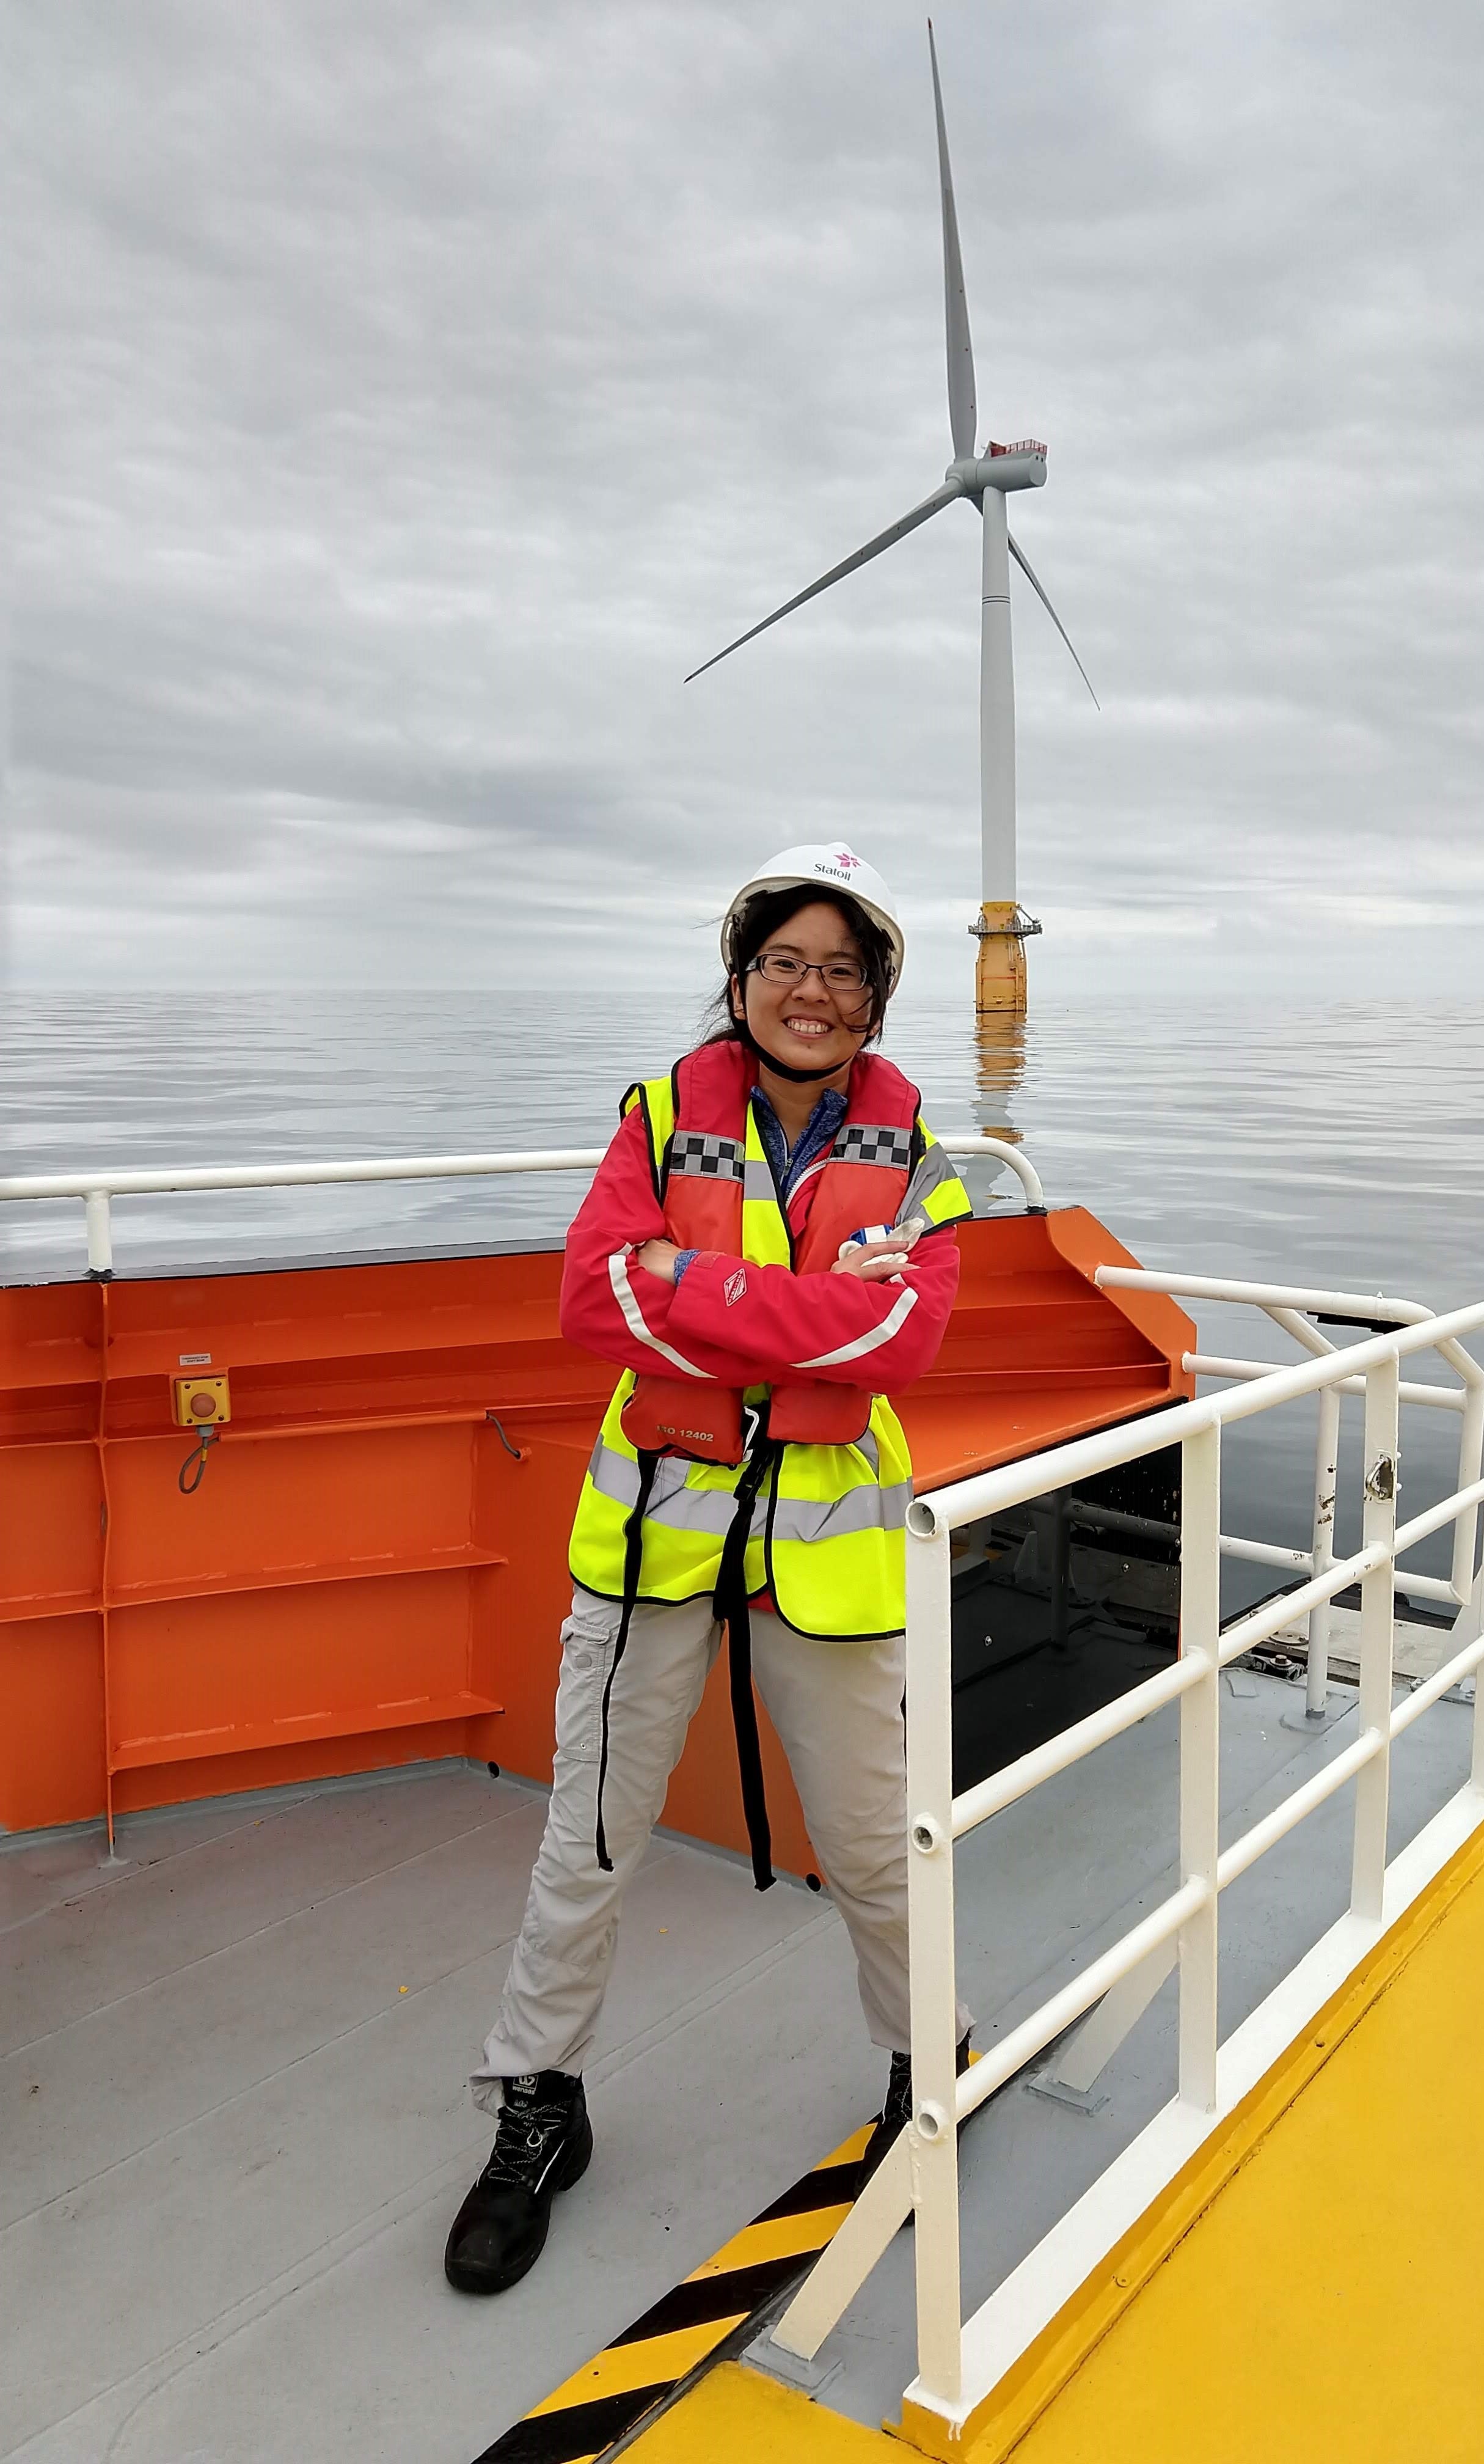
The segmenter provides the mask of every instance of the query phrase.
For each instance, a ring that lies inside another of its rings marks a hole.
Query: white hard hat
[[[731,943],[733,928],[740,911],[752,897],[761,892],[818,885],[821,889],[841,891],[854,900],[887,937],[892,957],[890,990],[900,979],[905,957],[905,942],[892,896],[881,875],[845,845],[839,843],[798,846],[785,849],[741,886],[731,903],[721,928],[721,953],[729,973],[732,972]]]

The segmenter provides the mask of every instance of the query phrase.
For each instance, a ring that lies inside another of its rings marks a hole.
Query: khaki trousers
[[[707,1598],[686,1604],[638,1603],[610,1700],[609,1758],[602,1803],[612,1873],[597,1864],[595,1833],[602,1696],[612,1663],[620,1607],[578,1590],[563,1632],[553,1793],[520,1932],[495,2023],[469,2084],[476,2103],[493,2112],[504,2078],[547,2069],[579,2074],[590,2056],[614,1951],[623,1891],[644,1849],[723,1637]],[[873,2041],[893,2051],[909,2048],[903,1636],[863,1642],[814,1641],[754,1609],[751,1620],[753,1681],[788,1755],[808,1827],[856,1952],[862,2006]],[[957,2035],[971,2023],[960,2008]]]

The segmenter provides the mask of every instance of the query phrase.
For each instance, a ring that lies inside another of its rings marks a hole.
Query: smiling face
[[[804,975],[797,982],[779,984],[757,973],[756,961],[744,979],[731,978],[732,1005],[743,1009],[749,1028],[764,1053],[795,1068],[844,1073],[861,1049],[871,1020],[872,999],[868,986],[842,990],[830,988],[818,971]],[[767,936],[755,956],[760,960],[774,953],[817,969],[862,961],[862,950],[839,908],[827,899],[803,906]]]

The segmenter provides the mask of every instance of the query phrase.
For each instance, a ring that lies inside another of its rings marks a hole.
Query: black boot
[[[861,2161],[857,2196],[882,2163],[888,2150],[911,2119],[912,2105],[910,2057],[905,2053],[892,2053],[885,2101]],[[956,2076],[962,2076],[969,2067],[970,2037],[968,2032],[956,2048],[955,2064]]]
[[[591,2158],[593,2142],[581,2079],[554,2070],[506,2079],[491,2157],[457,2214],[446,2246],[445,2271],[450,2284],[462,2291],[488,2296],[510,2288],[527,2273],[539,2255],[547,2236],[552,2197],[579,2179]]]

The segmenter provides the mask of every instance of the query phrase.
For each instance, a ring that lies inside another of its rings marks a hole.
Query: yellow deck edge
[[[640,2435],[628,2452],[637,2464],[892,2464],[900,2454],[881,2433],[745,2366],[731,2362],[718,2365]]]
[[[1252,2160],[1271,2130],[1402,1971],[1463,1890],[1484,1870],[1483,1824],[1462,1844],[1182,2170],[1177,2173],[957,2431],[938,2414],[904,2400],[902,2424],[883,2427],[943,2464],[1002,2464],[1235,2174]]]

